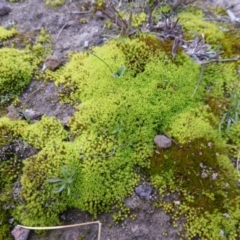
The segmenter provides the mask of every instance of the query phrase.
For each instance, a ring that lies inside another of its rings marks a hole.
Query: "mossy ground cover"
[[[112,206],[118,203],[123,213],[125,209],[120,203],[130,194],[143,176],[163,195],[178,192],[180,204],[157,202],[156,206],[162,207],[166,212],[171,213],[173,224],[183,215],[186,219],[185,228],[179,235],[188,239],[199,236],[203,239],[236,239],[239,235],[240,207],[239,202],[238,172],[228,157],[239,157],[239,124],[232,124],[230,134],[225,133],[226,123],[221,124],[223,134],[219,134],[219,124],[225,111],[230,108],[232,91],[239,92],[238,62],[219,62],[206,65],[201,83],[193,96],[201,71],[201,66],[179,49],[175,59],[171,54],[172,41],[160,41],[156,36],[149,34],[139,34],[131,38],[121,38],[107,43],[102,47],[96,47],[86,52],[70,54],[68,64],[54,73],[47,71],[45,78],[51,78],[60,89],[61,102],[75,104],[77,111],[69,121],[68,130],[54,117],[43,116],[37,123],[20,120],[13,121],[3,116],[0,120],[0,147],[5,146],[15,139],[19,139],[31,145],[39,151],[36,155],[28,157],[19,164],[14,165],[14,157],[0,162],[1,174],[1,188],[0,203],[3,210],[0,220],[4,223],[1,232],[3,237],[7,230],[6,215],[10,215],[23,224],[34,226],[54,225],[60,223],[59,214],[72,207],[91,213],[95,218],[99,213],[112,212]],[[218,40],[222,43],[221,47],[233,56],[235,47],[229,46],[228,34],[216,25],[202,21],[200,12],[193,17],[191,12],[182,15],[182,24],[189,37],[193,26],[189,19],[194,19],[195,32],[205,31],[208,43],[217,48]],[[31,79],[31,61],[36,62],[36,55],[30,55],[34,59],[29,61],[28,55],[18,55],[20,50],[10,49],[2,49],[13,53],[13,59],[9,60],[13,69],[17,67],[20,60],[23,65],[22,70],[18,76],[17,83],[21,82],[15,93],[19,94]],[[161,133],[167,134],[177,141],[169,150],[156,149],[153,143],[154,136]],[[46,180],[62,178],[62,169],[66,167],[74,172],[69,186],[63,186],[61,191],[55,192],[57,185]],[[5,95],[17,86],[11,82],[12,71],[7,58],[3,60],[4,76],[0,79],[8,82],[2,89]],[[11,197],[12,184],[17,180],[21,183],[21,192],[13,208],[7,207],[7,202]],[[126,70],[120,78],[113,74],[122,66],[126,66]],[[16,166],[15,178],[11,178],[8,166]],[[233,156],[229,151],[229,143],[235,151]],[[72,190],[68,195],[67,187]]]

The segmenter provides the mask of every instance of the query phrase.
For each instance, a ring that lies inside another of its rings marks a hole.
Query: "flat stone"
[[[19,226],[18,226],[14,227],[14,228],[11,233],[12,235],[15,239],[16,240],[27,240],[30,232],[30,230],[28,229],[23,228]]]
[[[9,14],[11,10],[12,9],[4,4],[0,3],[0,16],[4,16]]]
[[[172,146],[172,142],[171,139],[170,139],[167,137],[163,135],[156,135],[154,139],[154,143],[160,148],[167,149],[165,148],[170,148]]]
[[[140,186],[135,188],[135,191],[136,193],[141,199],[148,200],[150,199],[151,195],[153,192],[153,188],[150,186],[146,186],[140,185]]]

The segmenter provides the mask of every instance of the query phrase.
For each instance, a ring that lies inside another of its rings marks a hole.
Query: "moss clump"
[[[208,43],[213,44],[216,46],[218,42],[224,40],[224,32],[215,24],[208,22],[202,20],[203,16],[203,13],[199,10],[192,12],[184,12],[179,14],[180,22],[187,34],[192,33],[193,37],[195,35],[200,35],[204,34],[205,38]]]
[[[9,119],[5,117],[1,118],[0,119],[0,148],[10,143],[15,139],[16,139],[21,136],[21,135],[24,130],[24,126],[25,128],[26,124],[24,121],[12,121]]]
[[[122,147],[115,143],[113,139],[107,139],[107,137],[99,137],[97,138],[91,134],[84,134],[75,141],[76,146],[79,146],[82,163],[82,170],[81,175],[73,187],[73,191],[77,193],[77,189],[80,189],[79,193],[79,197],[77,200],[74,196],[70,197],[69,205],[76,208],[76,207],[89,212],[95,216],[102,212],[107,212],[111,211],[111,206],[118,201],[123,201],[126,196],[130,194],[133,188],[139,180],[139,176],[133,172],[134,162],[130,161],[131,155],[131,151],[128,146]]]
[[[46,5],[46,6],[53,7],[61,6],[61,5],[65,4],[65,0],[44,0],[44,1]]]
[[[75,175],[81,178],[81,169],[82,167],[79,158],[78,149],[68,143],[55,142],[51,140],[51,143],[36,155],[30,157],[24,161],[23,176],[22,174],[21,183],[22,187],[21,196],[22,204],[19,205],[14,212],[14,214],[19,221],[26,225],[33,226],[47,226],[59,223],[59,214],[65,210],[67,206],[66,202],[68,197],[65,191],[58,193],[54,192],[56,185],[45,181],[49,179],[61,177],[61,171],[66,165],[70,169],[74,169],[76,173]],[[81,191],[80,187],[77,192],[73,192],[74,197],[78,198]],[[75,183],[75,179],[73,179],[73,184]]]
[[[51,117],[43,116],[41,120],[33,124],[28,125],[22,135],[23,139],[33,146],[37,149],[41,149],[45,147],[50,142],[56,140],[56,139],[61,140],[67,139],[68,135],[66,131],[63,128],[60,122],[56,120],[56,118],[55,117]]]
[[[14,37],[17,33],[16,29],[14,28],[9,29],[9,30],[1,26],[0,27],[0,41],[1,41]]]
[[[10,228],[8,220],[12,217],[12,209],[16,203],[12,196],[12,185],[14,181],[18,178],[21,171],[21,161],[15,157],[13,153],[8,154],[11,156],[4,157],[3,151],[3,147],[7,146],[16,139],[20,137],[23,130],[24,130],[25,124],[23,121],[12,121],[5,117],[0,118],[0,210],[0,239],[11,239],[9,236]]]
[[[170,124],[170,128],[168,131],[168,133],[176,138],[178,142],[182,144],[188,142],[186,141],[192,140],[196,138],[202,138],[207,139],[214,134],[215,134],[215,129],[211,126],[210,121],[208,118],[210,119],[210,117],[208,113],[202,109],[189,109],[188,111],[178,114],[173,120],[172,124]]]
[[[142,26],[144,22],[145,24],[147,17],[147,16],[143,11],[142,13],[134,14],[133,13],[132,23],[132,27],[136,27],[135,28]]]
[[[22,92],[24,88],[28,85],[31,79],[33,70],[33,67],[31,63],[33,59],[31,55],[27,52],[26,51],[7,48],[2,48],[4,49],[0,49],[1,60],[0,61],[0,95],[4,96],[5,95],[16,94],[16,95]]]

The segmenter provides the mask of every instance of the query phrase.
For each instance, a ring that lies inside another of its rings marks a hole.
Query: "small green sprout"
[[[46,182],[51,183],[58,183],[59,187],[55,190],[54,191],[55,193],[59,193],[63,191],[66,187],[67,191],[67,195],[70,195],[70,186],[73,182],[73,177],[75,173],[75,170],[70,171],[67,166],[62,169],[62,178],[59,178],[47,179]]]
[[[119,78],[123,76],[126,70],[126,67],[124,66],[119,67],[117,71],[117,72],[114,73],[112,69],[109,65],[109,64],[106,63],[103,59],[98,56],[92,51],[88,51],[90,50],[86,51],[91,54],[97,58],[105,64],[108,68],[112,74],[112,77],[117,78]]]
[[[239,112],[240,102],[238,94],[238,90],[237,85],[234,85],[234,91],[231,95],[231,100],[229,108],[227,112],[225,113],[224,114],[219,125],[219,134],[221,135],[222,126],[225,122],[227,124],[226,131],[227,135],[228,133],[229,135],[230,131],[231,124],[237,124],[239,119]]]
[[[115,124],[114,128],[111,133],[113,134],[117,134],[121,132],[123,129],[119,123],[118,122],[116,123]]]
[[[121,66],[117,71],[118,72],[113,73],[112,76],[116,78],[119,78],[123,76],[126,70],[126,67],[125,66]]]

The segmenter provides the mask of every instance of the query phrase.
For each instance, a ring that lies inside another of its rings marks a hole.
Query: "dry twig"
[[[101,240],[101,222],[99,221],[93,221],[95,222],[90,222],[75,224],[59,226],[43,227],[32,227],[20,225],[16,225],[19,227],[31,230],[53,230],[58,229],[69,228],[88,225],[94,224],[98,224],[98,240]]]

